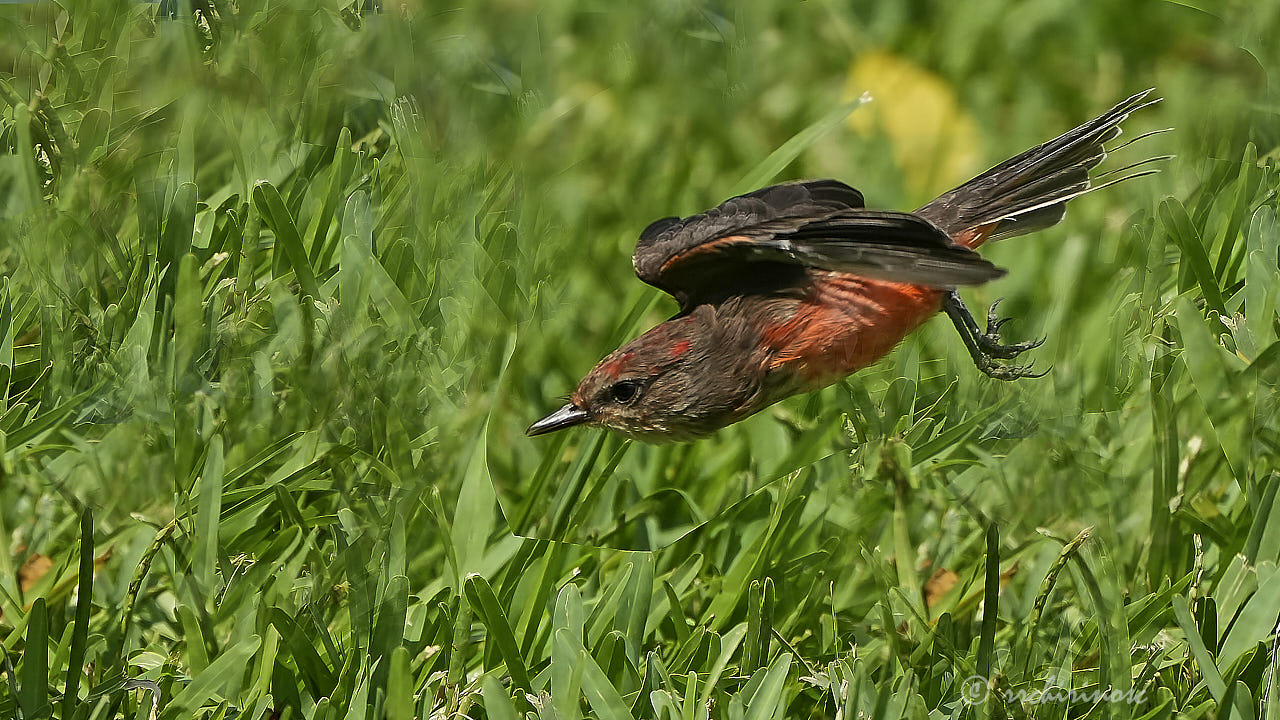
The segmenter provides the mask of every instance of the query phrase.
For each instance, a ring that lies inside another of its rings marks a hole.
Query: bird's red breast
[[[942,291],[918,285],[871,280],[843,273],[825,272],[816,274],[805,296],[796,302],[793,313],[774,322],[763,333],[762,342],[770,351],[770,370],[790,374],[803,388],[812,389],[826,386],[853,372],[872,364],[888,353],[907,335],[941,308]]]
[[[763,335],[763,343],[769,348],[771,359],[769,370],[789,373],[802,389],[809,390],[824,387],[879,360],[941,308],[943,291],[930,287],[906,283],[873,280],[846,273],[814,271],[805,296],[796,303],[793,314],[770,323]],[[996,225],[992,223],[967,230],[953,239],[958,244],[972,249],[982,245]]]

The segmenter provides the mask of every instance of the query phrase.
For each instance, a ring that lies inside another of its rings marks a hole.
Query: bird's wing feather
[[[1103,145],[1121,135],[1121,125],[1131,114],[1160,101],[1149,97],[1153,91],[1149,89],[1132,96],[1096,118],[1001,163],[937,198],[916,211],[956,237],[970,236],[969,244],[1021,235],[1050,227],[1063,218],[1067,201],[1114,183],[1150,174],[1156,170],[1142,170],[1105,183],[1096,182],[1109,173],[1089,175],[1113,151],[1129,143],[1109,149]],[[1110,172],[1122,172],[1150,162],[1166,160],[1169,156],[1159,156]],[[1164,131],[1155,131],[1135,137],[1131,142]]]
[[[684,219],[668,218],[656,222],[643,232],[633,259],[639,278],[674,295],[685,306],[701,295],[725,291],[725,287],[707,287],[708,281],[722,285],[735,274],[723,271],[750,263],[774,263],[851,273],[869,278],[944,287],[982,283],[1003,275],[1002,271],[972,251],[954,244],[944,231],[914,214],[863,209],[861,196],[855,189],[831,179],[773,186],[726,201],[716,208]]]
[[[729,199],[714,208],[686,218],[669,217],[653,222],[642,232],[633,257],[634,266],[640,278],[652,284],[658,277],[660,271],[670,258],[692,247],[768,221],[863,207],[863,196],[853,188],[834,179],[787,183],[771,186]]]

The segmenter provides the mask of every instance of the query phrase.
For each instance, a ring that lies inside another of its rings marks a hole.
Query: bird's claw
[[[1026,365],[1001,365],[989,356],[981,355],[974,360],[976,365],[984,374],[996,379],[1010,381],[1026,378],[1041,378],[1048,374],[1051,368],[1038,372],[1033,370],[1034,362]]]
[[[1019,343],[1005,344],[1001,342],[1000,331],[1001,327],[1013,319],[1009,317],[1001,318],[996,314],[996,308],[1004,298],[998,298],[990,307],[987,314],[987,333],[974,333],[974,338],[978,346],[985,355],[1001,359],[1011,359],[1026,351],[1034,349],[1044,344],[1047,339],[1046,335],[1038,339]],[[1030,377],[1030,375],[1021,375],[1018,377]]]
[[[987,334],[996,335],[1002,325],[1013,319],[1011,318],[1005,318],[1001,319],[997,314],[996,309],[1000,303],[1005,299],[1001,297],[994,300],[990,306],[987,313]]]

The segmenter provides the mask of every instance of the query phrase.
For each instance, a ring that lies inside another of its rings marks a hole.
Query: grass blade
[[[983,611],[976,662],[978,676],[988,680],[992,677],[995,646],[995,636],[998,623],[998,614],[1000,583],[1000,544],[998,527],[992,523],[986,530],[986,552],[985,579],[983,599]]]
[[[1201,674],[1214,698],[1221,702],[1226,692],[1226,684],[1219,671],[1213,657],[1204,642],[1192,616],[1188,601],[1184,596],[1175,596],[1172,601],[1175,617],[1189,646],[1190,653],[1200,670]]]
[[[849,115],[868,100],[865,96],[837,106],[817,121],[802,130],[779,147],[753,168],[731,189],[730,195],[735,196],[751,191],[765,185],[782,171],[803,152],[810,147],[825,134],[842,124]]]
[[[1204,242],[1183,205],[1175,198],[1169,197],[1160,204],[1159,214],[1166,231],[1177,243],[1182,253],[1183,260],[1189,267],[1209,308],[1221,315],[1227,315],[1221,289],[1218,280],[1213,271]]]
[[[92,510],[86,506],[81,515],[78,581],[74,626],[68,660],[61,716],[64,720],[71,720],[73,711],[78,703],[78,690],[84,671],[84,664],[89,628],[90,614],[92,610],[92,592],[95,556],[94,547]]]
[[[520,716],[515,707],[509,695],[497,679],[490,675],[486,675],[481,679],[481,684],[484,701],[484,706],[487,716],[493,720],[519,720]],[[404,720],[409,720],[407,716]]]
[[[566,657],[573,657],[581,673],[582,691],[591,707],[599,717],[609,720],[631,720],[632,716],[629,708],[591,655],[586,651],[569,630],[561,629],[555,631],[554,643],[559,646]]]
[[[296,224],[275,187],[270,183],[264,180],[258,182],[253,188],[253,198],[255,206],[275,235],[277,246],[282,249],[289,264],[293,269],[303,296],[317,301],[322,299],[314,272],[311,266]]]
[[[783,702],[784,685],[792,663],[792,655],[784,652],[768,669],[759,687],[747,703],[746,720],[761,720],[781,716],[785,717]]]
[[[472,574],[466,578],[464,585],[467,596],[472,605],[477,611],[480,619],[487,629],[489,637],[497,646],[513,683],[523,693],[532,694],[533,690],[524,661],[508,620],[498,603],[497,599],[487,581],[479,574]]]
[[[48,617],[45,599],[39,596],[33,603],[26,619],[25,650],[23,655],[21,677],[21,687],[18,699],[26,717],[33,719],[44,716],[48,702],[49,674],[48,659]]]
[[[223,443],[220,436],[215,436],[212,440],[200,479],[198,495],[198,522],[195,538],[195,577],[206,592],[211,593],[215,590],[215,573],[219,551],[219,533],[224,473]]]
[[[194,711],[227,686],[239,680],[252,657],[259,647],[261,642],[259,636],[251,635],[230,648],[214,661],[169,701],[162,716],[164,720],[175,719],[194,716]]]

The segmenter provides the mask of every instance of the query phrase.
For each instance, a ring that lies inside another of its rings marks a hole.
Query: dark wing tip
[[[641,233],[632,257],[633,268],[639,278],[649,284],[657,285],[657,275],[667,253],[662,247],[664,235],[681,227],[683,221],[677,217],[671,216],[659,219],[649,224]]]

